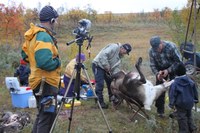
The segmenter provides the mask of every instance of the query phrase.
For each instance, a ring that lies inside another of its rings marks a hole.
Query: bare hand
[[[166,68],[165,70],[159,71],[159,74],[158,72],[157,78],[159,81],[163,81],[166,76],[167,78],[168,72],[168,70]]]
[[[168,70],[166,68],[165,70],[161,71],[163,77],[167,77],[168,75]]]
[[[157,75],[157,79],[160,81],[164,80],[163,79],[163,75],[161,71],[159,71],[159,73]]]

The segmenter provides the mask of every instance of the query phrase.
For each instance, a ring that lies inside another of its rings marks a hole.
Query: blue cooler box
[[[12,103],[13,107],[21,108],[25,108],[29,107],[28,105],[28,101],[29,97],[33,95],[33,93],[30,87],[20,87],[20,89],[18,91],[10,92],[11,94]]]

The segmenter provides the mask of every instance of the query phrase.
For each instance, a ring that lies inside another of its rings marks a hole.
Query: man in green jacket
[[[131,45],[127,43],[122,45],[123,44],[113,43],[115,44],[110,44],[103,48],[94,59],[92,62],[92,68],[94,75],[96,83],[95,90],[97,96],[101,106],[103,109],[107,109],[109,105],[105,104],[103,96],[104,80],[105,80],[107,85],[109,97],[109,100],[111,100],[112,94],[110,89],[111,79],[107,76],[110,74],[115,74],[121,70],[120,66],[121,62],[121,58],[126,54],[130,55],[129,54],[129,53],[132,49]]]
[[[29,77],[29,84],[37,100],[38,112],[33,128],[32,133],[49,133],[50,130],[56,115],[56,108],[57,100],[56,98],[58,91],[60,79],[61,62],[59,57],[56,39],[52,36],[55,35],[54,28],[56,20],[58,15],[54,8],[50,6],[46,6],[41,9],[39,16],[40,22],[38,25],[30,24],[30,28],[25,34],[25,41],[22,47],[22,56],[23,60],[24,60],[30,64],[31,73]]]

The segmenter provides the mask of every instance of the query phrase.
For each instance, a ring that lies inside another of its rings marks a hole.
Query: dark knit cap
[[[178,62],[175,68],[175,73],[177,76],[181,76],[186,74],[186,70],[185,66],[181,61],[179,64]]]
[[[51,21],[52,18],[55,18],[55,20],[58,16],[58,14],[56,10],[51,6],[46,6],[42,8],[39,14],[39,18],[41,22],[46,22]]]
[[[159,46],[161,42],[161,40],[159,36],[154,36],[150,39],[150,43],[153,49],[157,49]]]

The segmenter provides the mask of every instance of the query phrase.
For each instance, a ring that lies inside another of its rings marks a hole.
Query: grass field
[[[149,65],[148,58],[149,40],[152,35],[160,35],[162,39],[167,40],[172,40],[171,36],[169,29],[165,25],[153,24],[145,24],[139,23],[137,24],[128,24],[106,25],[96,25],[92,28],[90,33],[94,36],[90,50],[91,52],[91,56],[89,59],[86,48],[87,42],[84,43],[82,47],[83,52],[87,55],[87,60],[85,64],[87,68],[88,73],[91,79],[93,79],[90,65],[92,60],[99,51],[106,45],[110,43],[114,43],[118,42],[123,43],[129,43],[133,46],[133,50],[130,55],[125,57],[123,61],[123,68],[126,72],[132,70],[135,62],[138,57],[142,57],[143,59],[142,70],[145,76],[154,83],[154,77],[150,70]],[[105,101],[109,104],[109,109],[103,110],[113,133],[142,133],[146,132],[151,133],[176,133],[178,128],[176,120],[173,125],[173,120],[168,117],[170,111],[166,105],[166,117],[163,119],[157,117],[155,112],[155,108],[156,107],[152,106],[152,110],[147,112],[150,115],[151,119],[147,120],[137,115],[133,121],[130,121],[130,117],[133,113],[127,106],[125,103],[118,108],[118,110],[114,110],[111,105],[108,101],[108,97],[106,88],[105,87],[104,92]],[[104,133],[109,132],[100,110],[95,103],[93,99],[88,100],[81,100],[82,105],[74,108],[71,129],[71,133]],[[9,72],[2,75],[1,79],[0,98],[0,112],[9,111],[15,112],[19,111],[24,112],[28,112],[31,116],[32,120],[34,120],[36,113],[36,109],[20,109],[12,108],[11,102],[11,98],[9,93],[5,86],[4,80],[5,76],[9,76],[13,75],[13,72]],[[67,47],[65,43],[74,39],[73,36],[67,36],[66,40],[64,35],[58,38],[58,42],[64,69],[64,68],[70,59],[74,58],[78,51],[76,51],[78,46],[77,47],[75,43]],[[69,128],[68,127],[69,120],[68,119],[70,109],[63,107],[62,111],[62,115],[60,115],[54,130],[55,133],[66,133]],[[195,117],[194,118],[196,124],[200,127],[200,113],[194,112]],[[23,133],[30,133],[32,126],[32,122],[20,132]],[[166,99],[166,104],[168,101]]]

